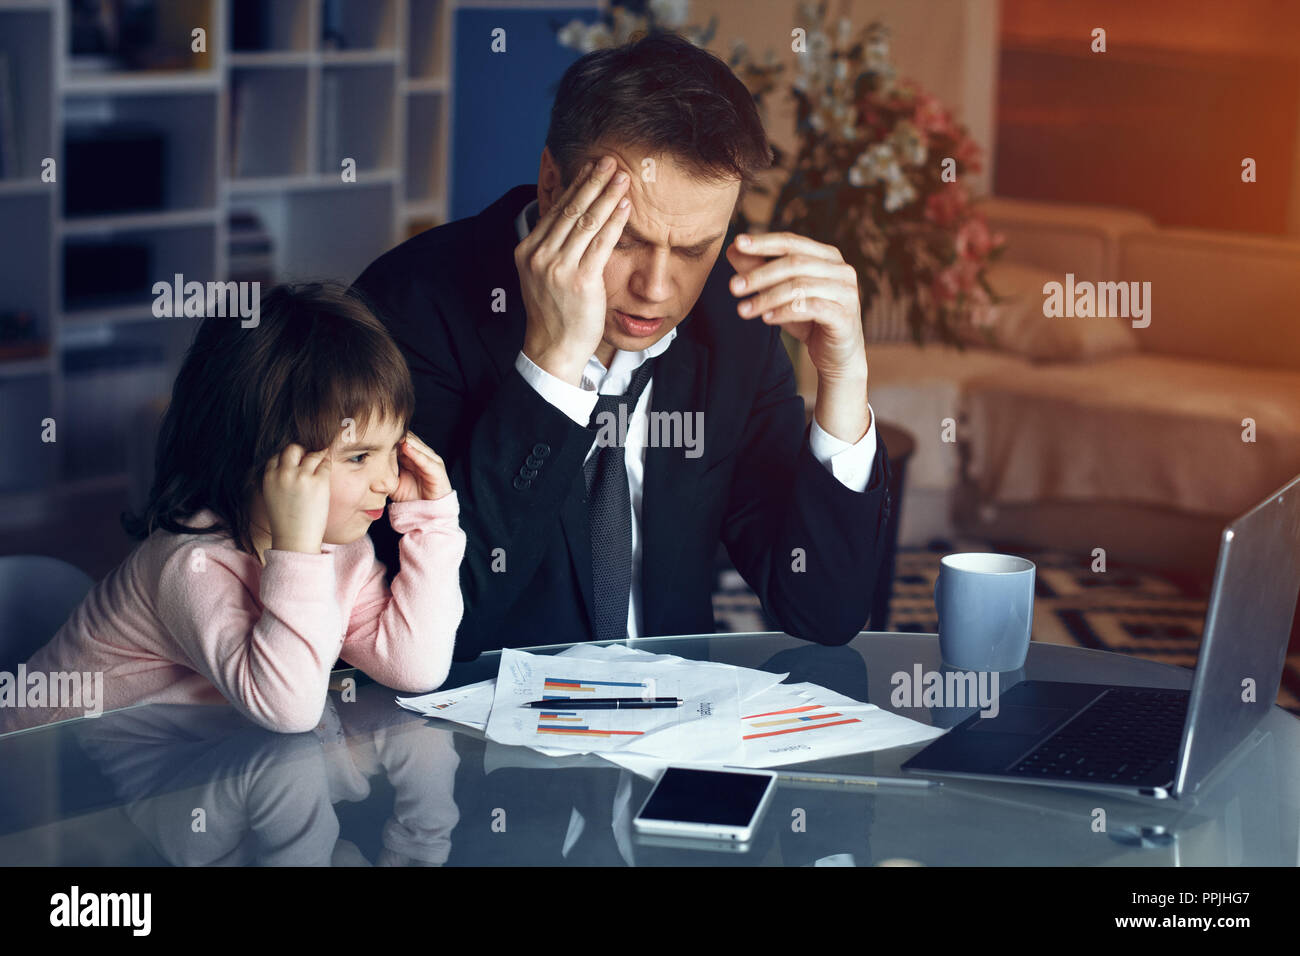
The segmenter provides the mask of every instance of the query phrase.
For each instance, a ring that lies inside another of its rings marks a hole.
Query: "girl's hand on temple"
[[[420,499],[427,500],[436,500],[445,496],[453,490],[446,472],[443,459],[411,432],[408,432],[399,447],[399,487],[390,497],[393,502],[400,502]]]
[[[262,490],[271,532],[273,549],[319,554],[327,525],[330,502],[331,459],[329,450],[307,453],[302,445],[290,444],[280,453],[272,457],[265,471]]]

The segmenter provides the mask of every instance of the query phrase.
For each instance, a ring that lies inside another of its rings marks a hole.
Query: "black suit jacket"
[[[355,282],[374,304],[409,362],[417,394],[412,430],[443,457],[461,505],[460,521],[469,541],[460,573],[465,610],[456,641],[455,660],[470,660],[486,649],[593,640],[591,558],[581,465],[597,434],[550,404],[525,382],[514,366],[524,338],[526,318],[515,261],[515,218],[537,194],[536,185],[520,185],[476,216],[422,232],[377,259]],[[703,455],[689,459],[684,448],[646,448],[641,524],[643,636],[713,632],[713,563],[719,539],[768,612],[788,634],[824,644],[845,644],[864,627],[885,543],[884,527],[889,515],[887,450],[880,440],[866,492],[851,492],[812,456],[792,368],[777,328],[739,318],[727,284],[735,271],[721,254],[698,301],[655,367],[652,409],[703,413]],[[383,520],[371,527],[377,555],[393,573],[397,568],[397,536]]]

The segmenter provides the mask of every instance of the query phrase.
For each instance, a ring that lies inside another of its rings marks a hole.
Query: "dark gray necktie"
[[[599,438],[612,435],[612,442],[597,446],[584,464],[591,546],[595,632],[597,640],[626,640],[629,596],[631,581],[632,514],[625,459],[625,450],[619,442],[620,405],[626,406],[625,417],[629,422],[640,396],[651,376],[655,359],[651,358],[638,367],[624,395],[599,395],[588,426],[604,430]],[[604,424],[612,420],[612,428]]]

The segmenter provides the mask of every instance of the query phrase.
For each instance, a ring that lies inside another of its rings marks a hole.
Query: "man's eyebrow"
[[[725,232],[712,238],[687,246],[674,247],[686,252],[703,252],[714,243],[725,237]],[[649,239],[641,234],[629,224],[625,224],[622,235],[643,244],[653,244]]]

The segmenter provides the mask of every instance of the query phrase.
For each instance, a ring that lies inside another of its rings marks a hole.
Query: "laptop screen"
[[[1191,793],[1236,745],[1243,741],[1273,706],[1277,696],[1300,585],[1300,475],[1233,522],[1223,532],[1174,783],[1174,794]]]

